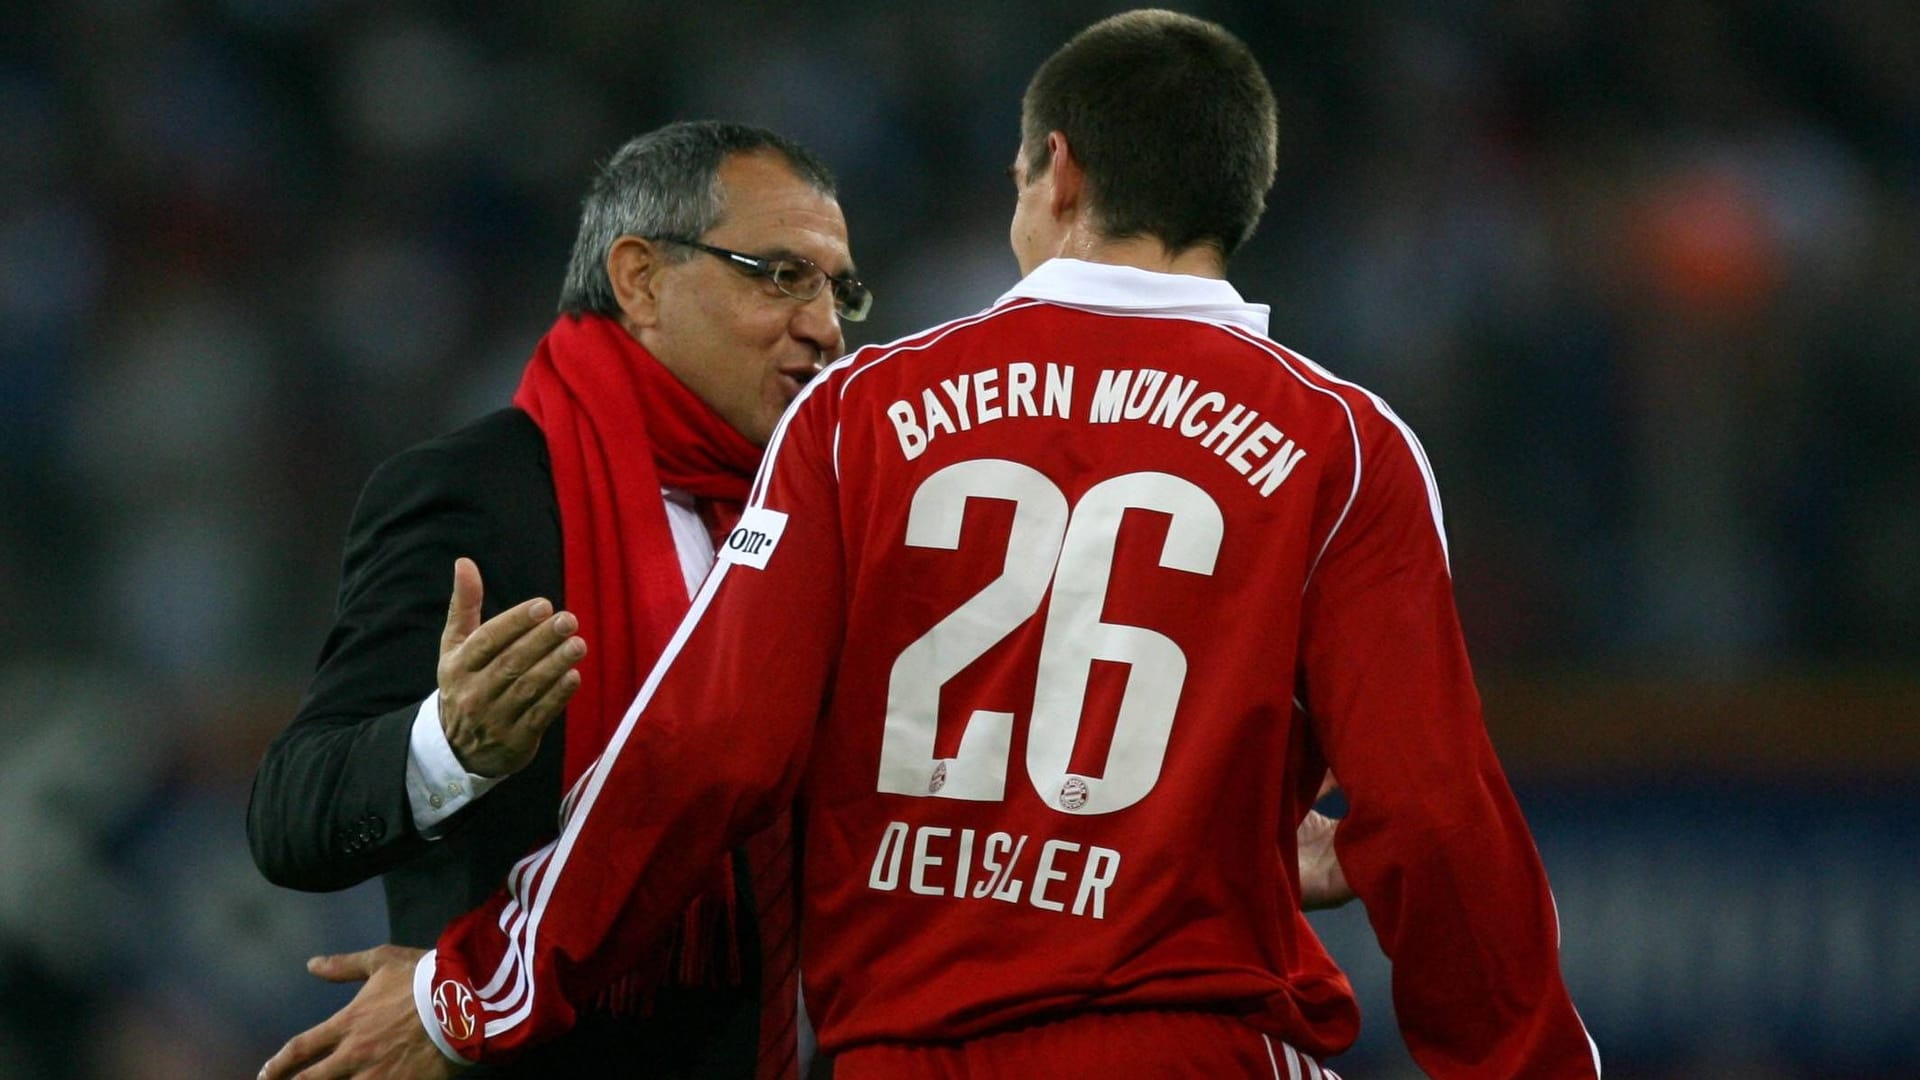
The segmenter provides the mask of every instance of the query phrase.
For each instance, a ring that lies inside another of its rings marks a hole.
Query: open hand
[[[586,654],[586,643],[576,636],[579,620],[569,612],[554,613],[552,603],[543,598],[530,599],[481,623],[482,584],[477,564],[462,557],[454,564],[454,585],[437,669],[440,719],[450,745],[463,767],[480,776],[505,776],[530,763],[547,728],[581,684],[574,667]]]
[[[370,1080],[447,1080],[462,1071],[433,1045],[420,1020],[411,995],[414,970],[423,950],[384,945],[356,953],[316,957],[308,962],[308,971],[331,982],[367,981],[355,998],[329,1019],[289,1041],[262,1067],[257,1080],[344,1080],[349,1077]]]

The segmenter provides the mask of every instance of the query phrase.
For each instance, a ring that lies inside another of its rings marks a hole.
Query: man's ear
[[[637,236],[625,235],[618,238],[609,249],[606,258],[606,268],[615,298],[623,315],[623,321],[631,333],[657,325],[659,317],[656,289],[658,271],[666,265],[660,248],[651,241]]]
[[[1083,196],[1085,174],[1063,132],[1054,129],[1047,136],[1050,159],[1047,178],[1050,185],[1049,200],[1050,211],[1056,219],[1069,219],[1076,213]]]

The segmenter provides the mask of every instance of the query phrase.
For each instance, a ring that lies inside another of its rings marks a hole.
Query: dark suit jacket
[[[536,595],[564,605],[559,517],[544,437],[526,413],[508,408],[394,457],[376,469],[360,497],[347,538],[337,613],[308,693],[290,726],[272,743],[256,775],[247,824],[252,852],[264,875],[278,885],[311,891],[340,889],[382,875],[394,943],[431,948],[444,925],[498,889],[513,861],[556,836],[565,720],[550,728],[534,761],[452,818],[442,838],[430,842],[416,833],[404,784],[410,732],[419,704],[436,689],[436,668],[457,555],[476,559],[484,586],[483,619]],[[579,1029],[507,1070],[483,1074],[527,1076],[751,1077],[757,1045],[759,960],[749,887],[739,895],[744,986],[715,990],[669,988],[660,993],[650,1016],[614,1018],[584,1009]]]

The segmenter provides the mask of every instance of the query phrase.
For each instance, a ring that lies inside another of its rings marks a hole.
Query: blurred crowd
[[[71,0],[0,15],[0,683],[0,1077],[242,1075],[341,996],[308,984],[298,962],[313,949],[371,944],[383,931],[376,895],[306,898],[261,883],[245,857],[243,810],[254,760],[291,713],[328,621],[343,529],[359,484],[381,457],[504,403],[553,310],[580,197],[593,164],[629,136],[677,117],[716,116],[769,125],[816,148],[838,171],[856,257],[879,302],[853,342],[882,341],[990,303],[1018,274],[1005,242],[1020,91],[1038,59],[1115,3],[677,4],[599,0],[505,6],[337,0]],[[1383,395],[1423,438],[1442,488],[1466,633],[1482,670],[1635,672],[1723,680],[1818,668],[1912,672],[1920,643],[1920,11],[1910,3],[1504,0],[1341,4],[1176,3],[1222,21],[1253,45],[1281,95],[1281,169],[1263,229],[1232,265],[1242,293],[1273,305],[1273,337]]]

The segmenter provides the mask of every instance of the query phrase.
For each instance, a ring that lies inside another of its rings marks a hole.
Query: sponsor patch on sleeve
[[[747,509],[720,547],[718,559],[758,569],[765,568],[785,529],[788,518],[787,514],[762,507],[753,507]]]

